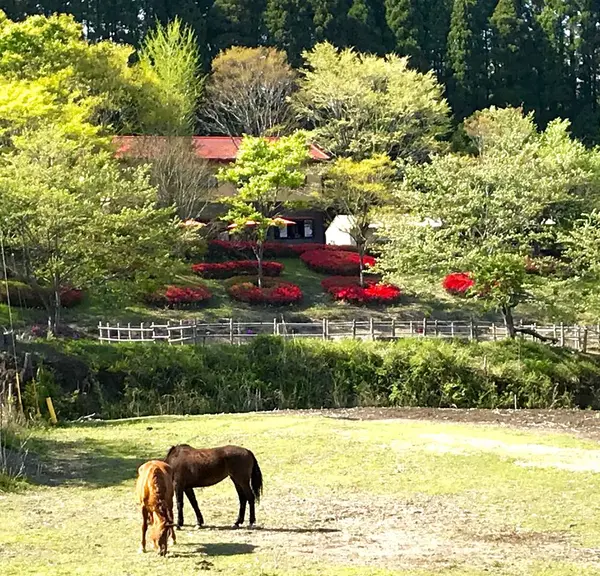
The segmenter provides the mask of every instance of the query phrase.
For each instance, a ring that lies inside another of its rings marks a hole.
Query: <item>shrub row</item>
[[[313,250],[303,253],[299,258],[310,268],[321,273],[345,276],[357,276],[360,272],[360,262],[359,255],[355,252],[337,249],[329,249],[327,250]],[[365,268],[375,265],[375,258],[365,255],[363,261]]]
[[[303,294],[299,286],[290,282],[271,278],[263,278],[261,288],[258,287],[256,278],[248,278],[238,277],[229,280],[226,285],[227,292],[232,299],[251,304],[284,305],[294,304],[299,302],[303,299]]]
[[[30,286],[22,282],[15,280],[8,280],[8,294],[12,306],[31,308],[44,308],[43,298],[49,297],[51,293],[49,289],[43,288],[41,294]],[[70,287],[63,287],[60,292],[61,298],[61,305],[65,308],[71,308],[81,303],[84,295],[82,290]],[[0,292],[0,303],[7,303],[8,299],[5,285],[3,282]]]
[[[256,275],[258,270],[258,262],[255,260],[237,260],[215,263],[203,263],[192,265],[192,271],[202,277],[209,279],[224,279],[245,274]],[[270,261],[263,261],[262,266],[264,276],[276,277],[280,275],[284,269],[284,265],[278,262]]]
[[[174,413],[203,413],[355,406],[360,405],[483,408],[512,407],[516,401],[520,408],[600,407],[600,359],[566,350],[520,341],[473,343],[427,339],[403,339],[393,343],[348,341],[339,343],[314,340],[285,341],[277,337],[256,337],[244,346],[219,345],[170,347],[158,344],[103,345],[88,341],[73,341],[43,345],[56,386],[61,390],[60,410],[63,418],[99,411],[105,418]]]
[[[401,295],[401,290],[397,287],[389,284],[379,283],[373,279],[367,279],[363,282],[364,286],[360,286],[360,281],[359,277],[333,276],[323,280],[321,283],[323,289],[335,299],[359,305],[368,304],[391,304],[398,301]]]
[[[234,241],[212,240],[208,246],[208,261],[241,260],[254,258],[254,254],[253,249],[254,243],[247,241]],[[318,249],[325,250],[337,250],[342,249],[348,251],[356,251],[356,248],[351,246],[333,246],[316,243],[290,244],[279,242],[266,242],[264,246],[264,258],[282,258],[286,257],[295,258],[306,252]]]
[[[202,286],[185,287],[177,286],[167,286],[166,288],[157,291],[147,296],[146,301],[150,304],[157,306],[174,307],[187,307],[199,305],[209,300],[212,295],[208,289]]]

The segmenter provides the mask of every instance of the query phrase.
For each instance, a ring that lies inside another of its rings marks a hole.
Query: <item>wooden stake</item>
[[[53,425],[56,425],[58,422],[56,414],[53,405],[52,401],[50,397],[46,397],[46,402],[50,415],[50,420]]]

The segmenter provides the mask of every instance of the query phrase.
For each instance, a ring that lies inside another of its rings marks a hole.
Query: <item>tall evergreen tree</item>
[[[452,75],[448,88],[448,93],[451,105],[460,120],[476,110],[485,108],[489,101],[490,95],[489,72],[490,58],[489,31],[487,24],[491,11],[490,0],[454,0],[448,39],[448,60]]]

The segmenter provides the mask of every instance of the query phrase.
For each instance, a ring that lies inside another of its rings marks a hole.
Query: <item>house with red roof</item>
[[[284,228],[273,228],[269,233],[271,239],[290,243],[313,242],[325,243],[325,232],[324,211],[316,209],[288,211],[284,217],[291,222]],[[193,149],[200,160],[205,161],[214,173],[224,165],[235,161],[243,137],[215,136],[193,136],[192,141]],[[114,140],[117,157],[124,160],[139,160],[150,161],[164,148],[159,144],[167,138],[156,136],[117,136]],[[215,220],[226,211],[226,206],[218,199],[235,194],[235,189],[231,183],[218,184],[216,177],[211,179],[214,201],[208,203],[199,216],[198,220],[205,221]],[[312,164],[316,165],[330,160],[329,155],[316,145],[311,144],[309,151]],[[321,175],[316,167],[307,171],[307,188],[315,189],[321,186]],[[301,194],[285,200],[306,200],[306,194]],[[224,235],[229,233],[224,231]]]

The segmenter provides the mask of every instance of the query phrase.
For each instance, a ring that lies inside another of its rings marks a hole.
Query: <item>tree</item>
[[[180,233],[171,209],[155,209],[156,191],[151,185],[144,169],[123,169],[119,166],[105,140],[94,137],[69,137],[56,123],[35,131],[28,131],[14,138],[14,149],[0,156],[0,218],[5,245],[15,254],[13,275],[33,288],[47,309],[51,326],[55,329],[60,325],[61,289],[68,286],[86,288],[118,278],[140,282],[151,277],[160,279],[169,273],[173,248],[177,245]]]
[[[536,255],[536,248],[555,244],[561,231],[570,227],[579,214],[589,209],[590,203],[598,198],[598,152],[586,150],[582,144],[569,138],[567,121],[553,121],[543,133],[537,133],[531,114],[524,116],[519,109],[490,109],[474,115],[466,124],[466,129],[477,145],[477,154],[436,156],[430,164],[410,167],[397,193],[402,209],[392,217],[386,218],[385,236],[391,238],[379,263],[390,277],[402,277],[404,284],[436,283],[449,272],[470,272],[475,282],[471,294],[502,313],[509,334],[513,337],[518,330],[514,325],[513,310],[518,304],[535,295],[540,283],[553,282],[552,278],[536,277],[526,274],[526,258]],[[416,225],[428,219],[440,222],[438,227]]]
[[[305,175],[303,168],[309,157],[308,147],[304,135],[299,133],[273,140],[255,137],[244,137],[234,165],[219,172],[218,177],[220,181],[233,183],[238,191],[233,197],[224,199],[229,205],[229,212],[222,218],[233,223],[235,233],[249,233],[254,242],[253,248],[258,264],[258,286],[262,286],[262,267],[264,246],[269,228],[281,225],[281,211],[291,204],[286,197],[290,191],[298,189],[304,185]]]
[[[214,187],[211,183],[214,179],[213,171],[206,160],[199,158],[192,139],[184,137],[174,137],[166,138],[149,136],[136,139],[135,149],[131,150],[131,157],[140,158],[149,163],[151,183],[157,188],[157,205],[162,208],[175,207],[178,216],[182,221],[198,218],[210,200]]]
[[[340,51],[330,44],[324,43],[305,53],[306,67],[301,70],[300,90],[294,95],[294,105],[298,114],[310,129],[312,138],[334,156],[350,156],[360,159],[379,153],[386,154],[393,158],[423,160],[440,147],[440,138],[448,129],[449,108],[442,96],[442,89],[431,73],[422,74],[407,67],[407,59],[391,55],[384,58],[360,54],[348,49]]]
[[[324,180],[323,193],[324,199],[340,213],[350,217],[348,232],[357,245],[359,257],[360,277],[360,285],[364,286],[364,258],[367,248],[373,237],[371,227],[373,223],[373,210],[392,199],[391,184],[393,173],[392,165],[388,157],[384,155],[376,155],[371,158],[358,161],[346,158],[340,158],[328,169]]]
[[[159,22],[154,30],[149,33],[145,40],[139,55],[140,59],[139,66],[142,72],[154,81],[155,89],[151,91],[152,101],[147,102],[144,111],[140,114],[143,133],[167,136],[193,135],[195,129],[197,104],[201,94],[203,81],[200,71],[200,56],[196,38],[192,29],[182,24],[177,17],[165,27]]]
[[[209,40],[212,56],[232,46],[239,46],[254,47],[259,46],[264,35],[263,24],[263,16],[266,0],[259,0],[252,2],[245,0],[214,0],[207,17]]]
[[[218,55],[213,62],[213,68],[206,87],[206,96],[203,112],[204,125],[210,132],[235,136],[245,134],[255,136],[284,133],[290,130],[294,120],[289,98],[294,89],[296,74],[287,62],[285,53],[271,48],[238,48],[234,47]]]
[[[452,76],[448,92],[453,109],[460,120],[476,110],[489,106],[489,70],[490,66],[488,18],[492,9],[490,1],[464,0],[454,0],[448,36],[448,61]]]

